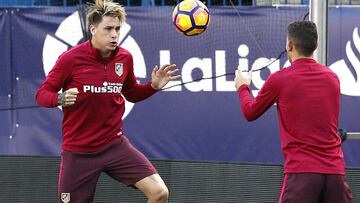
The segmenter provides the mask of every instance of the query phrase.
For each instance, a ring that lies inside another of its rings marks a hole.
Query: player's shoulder
[[[286,63],[283,68],[282,68],[271,75],[275,78],[280,79],[288,81],[288,78],[293,75],[293,72],[296,72],[296,69],[295,69],[293,64],[290,64]]]
[[[320,64],[318,65],[321,66],[322,70],[327,73],[331,75],[336,75],[336,73],[327,66]]]
[[[332,70],[327,66],[321,65],[323,70],[329,78],[333,79],[337,81],[340,81],[338,75]]]
[[[76,57],[76,56],[80,54],[84,54],[90,49],[89,46],[89,41],[88,41],[81,43],[71,48],[64,52],[59,56],[59,60],[64,60],[66,61],[71,60]]]
[[[116,54],[129,57],[132,57],[131,53],[126,49],[122,47],[119,47],[118,53]]]
[[[269,78],[271,78],[273,80],[279,80],[287,77],[287,76],[291,70],[290,67],[285,67],[281,69],[271,74],[270,74]]]
[[[116,60],[119,60],[123,62],[124,63],[133,64],[133,57],[131,53],[126,49],[121,47],[119,47],[116,57],[115,61]]]
[[[266,81],[267,84],[270,85],[278,87],[279,87],[283,86],[281,85],[288,82],[288,79],[287,79],[291,73],[291,68],[289,67],[285,67],[275,72],[270,74]]]

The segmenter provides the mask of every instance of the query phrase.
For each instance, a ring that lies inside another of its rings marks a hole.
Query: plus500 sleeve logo
[[[83,86],[83,92],[86,93],[121,93],[122,87],[123,84],[119,83],[114,83],[104,82],[102,86],[86,85]]]

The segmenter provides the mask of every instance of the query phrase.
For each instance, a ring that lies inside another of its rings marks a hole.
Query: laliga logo
[[[203,77],[209,77],[217,75],[222,75],[226,73],[226,50],[215,50],[214,59],[210,58],[204,58],[192,57],[186,60],[181,69],[182,82],[186,83],[195,79],[192,75],[193,71],[198,70],[202,72]],[[173,85],[179,85],[181,81],[170,81],[166,87],[174,86],[174,87],[167,89],[165,91],[182,91],[184,88],[192,92],[202,92],[200,91],[208,92],[212,91],[223,92],[231,92],[236,91],[233,80],[228,80],[225,76],[216,78],[214,84],[212,80],[201,80],[183,85],[185,86],[175,86]],[[237,50],[239,56],[238,61],[238,65],[242,71],[248,71],[249,69],[256,70],[261,68],[269,64],[275,60],[275,58],[270,58],[262,57],[258,58],[251,64],[248,58],[249,52],[249,47],[245,44],[240,44]],[[257,71],[252,73],[252,83],[256,89],[251,91],[255,97],[267,78],[260,73],[263,71]],[[170,50],[160,50],[160,65],[171,63],[171,55]],[[266,68],[271,74],[281,69],[281,65],[279,59]],[[290,66],[289,60],[282,67]]]
[[[346,45],[346,55],[352,66],[355,71],[355,77],[343,59],[332,64],[329,68],[337,74],[340,80],[341,92],[342,94],[352,96],[360,96],[360,62],[351,46],[351,41],[348,41]],[[209,78],[209,77],[217,75],[222,75],[226,73],[226,50],[216,50],[214,59],[210,58],[203,58],[193,57],[186,60],[181,69],[182,80],[185,83],[197,79],[192,76],[192,72],[197,69],[202,72],[203,77]],[[165,87],[174,86],[173,88],[166,89],[166,91],[182,91],[184,88],[192,92],[198,92],[203,91],[208,92],[212,91],[225,92],[235,91],[233,80],[227,80],[225,76],[214,79],[216,80],[214,84],[212,80],[201,80],[186,84],[183,86],[175,86],[173,85],[180,85],[181,81],[170,81]],[[281,66],[280,61],[273,58],[260,57],[254,60],[252,64],[250,62],[247,57],[249,54],[249,47],[245,44],[240,44],[237,51],[239,56],[238,65],[241,69],[241,71],[256,70],[268,65],[273,61],[275,61],[264,70],[273,73],[279,70],[283,67],[287,67],[291,65],[288,60]],[[252,95],[256,96],[268,77],[263,76],[262,71],[254,71],[252,77],[252,82],[255,88],[252,91]],[[160,50],[160,65],[171,63],[171,54],[170,50]],[[358,55],[360,52],[360,38],[358,32],[358,28],[356,27],[353,32],[353,42],[357,50]]]
[[[351,41],[348,41],[346,45],[346,53],[347,57],[355,71],[356,77],[356,79],[343,59],[336,62],[331,65],[330,68],[333,71],[337,74],[340,80],[341,92],[342,94],[352,96],[360,96],[360,62],[351,46]],[[353,33],[353,42],[357,50],[358,54],[360,53],[360,38],[358,33],[358,29],[359,28],[355,27]]]
[[[61,54],[66,51],[70,48],[77,45],[83,37],[80,21],[79,15],[77,11],[71,15],[61,22],[54,36],[48,34],[46,37],[43,48],[43,64],[45,75],[47,75],[55,64],[56,61]],[[127,23],[124,23],[121,28],[119,43],[121,43],[121,46],[126,49],[132,54],[134,63],[134,73],[137,77],[142,78],[146,78],[146,68],[144,58],[139,46],[133,38],[129,35],[127,35],[131,28]],[[123,120],[133,108],[134,104],[125,100],[125,111],[123,116]]]

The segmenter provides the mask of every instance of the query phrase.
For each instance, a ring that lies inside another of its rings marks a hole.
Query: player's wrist
[[[58,104],[58,106],[63,106],[64,104],[64,100],[65,96],[64,98],[65,92],[58,94],[57,98]]]
[[[249,84],[245,83],[243,83],[239,85],[237,89],[239,90],[243,88],[248,88],[249,86]]]
[[[160,89],[159,87],[152,82],[150,84],[151,88],[157,91]]]

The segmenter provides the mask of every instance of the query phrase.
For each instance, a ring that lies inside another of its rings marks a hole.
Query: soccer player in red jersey
[[[308,21],[299,21],[291,23],[288,27],[287,44],[287,53],[291,66],[270,75],[254,100],[251,96],[249,87],[251,80],[251,71],[246,78],[237,70],[235,74],[235,84],[240,99],[241,107],[244,117],[249,121],[255,120],[276,102],[280,128],[280,137],[282,149],[285,158],[283,186],[279,200],[280,203],[316,203],[320,202],[329,203],[344,203],[353,202],[353,197],[345,176],[345,166],[341,144],[341,140],[338,134],[338,126],[340,103],[340,83],[338,77],[329,68],[318,63],[313,58],[313,53],[317,47],[318,36],[315,23]]]
[[[125,20],[126,13],[123,7],[108,0],[96,0],[88,11],[89,29],[92,35],[91,40],[84,42],[65,52],[60,56],[55,65],[42,84],[36,95],[37,102],[44,107],[53,107],[62,106],[64,115],[62,128],[63,138],[58,187],[58,202],[64,202],[87,203],[93,201],[96,185],[101,172],[105,172],[111,177],[129,186],[134,186],[143,192],[148,199],[148,203],[164,203],[168,201],[168,189],[154,167],[146,157],[129,143],[122,129],[122,118],[125,107],[125,101],[121,94],[130,102],[136,102],[141,101],[149,97],[165,86],[168,82],[179,78],[178,70],[174,64],[168,64],[159,68],[155,66],[152,71],[151,81],[146,84],[138,84],[134,75],[132,55],[126,50],[118,46],[120,29]],[[62,94],[57,93],[62,89]]]

